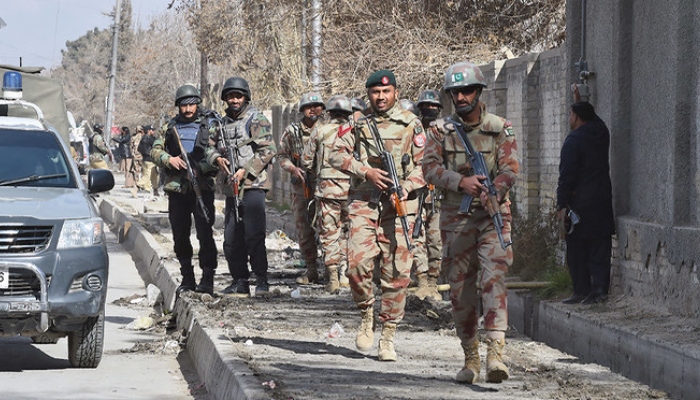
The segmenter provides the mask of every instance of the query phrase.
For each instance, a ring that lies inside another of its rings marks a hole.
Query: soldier
[[[325,105],[322,98],[318,93],[311,92],[302,95],[298,109],[303,115],[301,121],[290,124],[281,135],[278,155],[280,167],[291,174],[292,192],[292,208],[294,213],[296,229],[301,255],[306,265],[306,272],[301,276],[297,278],[297,283],[302,284],[318,283],[320,279],[317,262],[318,254],[315,233],[311,223],[313,216],[309,209],[309,205],[313,197],[313,192],[315,184],[315,175],[306,173],[301,166],[301,155],[304,148],[307,144],[313,128],[317,125],[318,119],[322,116]]]
[[[89,151],[90,167],[93,169],[109,169],[104,157],[109,156],[111,159],[111,152],[103,137],[103,129],[101,124],[95,124],[89,137]]]
[[[421,194],[422,212],[422,228],[419,237],[423,239],[423,244],[417,241],[414,253],[414,265],[416,269],[416,276],[418,283],[418,289],[414,294],[421,299],[427,298],[438,301],[442,299],[437,287],[441,272],[441,254],[442,248],[439,221],[440,215],[436,197],[435,185],[429,184]],[[419,95],[417,106],[423,127],[426,131],[430,129],[430,125],[438,116],[442,107],[438,92],[434,90],[425,90]],[[416,233],[414,230],[414,238]]]
[[[204,161],[205,152],[209,143],[209,131],[197,105],[201,103],[200,93],[193,85],[183,85],[177,89],[175,96],[175,104],[180,112],[166,124],[164,137],[155,140],[150,154],[154,163],[164,171],[165,177],[164,190],[168,195],[168,209],[174,244],[174,250],[180,265],[182,281],[177,290],[177,294],[193,290],[197,292],[212,294],[214,276],[217,265],[217,251],[212,228],[215,219],[214,198],[214,178],[216,170]],[[193,214],[197,237],[200,247],[198,255],[202,275],[200,283],[196,285],[192,259],[193,249],[190,238]],[[188,176],[188,164],[184,157],[188,157],[189,166],[196,177],[195,182],[191,182]],[[185,148],[185,155],[180,149]]]
[[[475,150],[482,153],[492,181],[497,191],[498,206],[504,220],[503,237],[509,241],[511,220],[509,191],[514,184],[519,168],[515,137],[510,123],[503,118],[489,113],[479,98],[487,83],[480,69],[470,62],[460,62],[449,67],[445,75],[444,90],[451,98],[456,110],[451,120],[439,119],[429,131],[423,167],[427,181],[444,190],[444,197],[441,202],[440,224],[443,247],[443,266],[449,280],[456,331],[465,354],[465,366],[456,374],[456,381],[474,383],[479,379],[480,369],[477,304],[477,285],[481,283],[486,334],[484,340],[487,346],[486,377],[488,382],[499,383],[509,377],[509,371],[502,359],[505,343],[505,332],[507,328],[507,293],[505,277],[513,258],[511,247],[502,248],[491,215],[497,210],[488,211],[484,204],[488,204],[486,188],[482,183],[486,176],[474,175],[461,139],[457,137],[452,119],[463,125],[468,138]],[[467,213],[460,212],[460,204],[466,195],[474,196]],[[479,269],[482,269],[482,280],[478,283]]]
[[[426,136],[416,115],[397,107],[397,92],[395,75],[390,70],[380,70],[370,75],[366,82],[370,108],[366,117],[361,117],[356,113],[357,122],[353,131],[339,133],[330,162],[332,166],[351,176],[349,199],[350,236],[348,242],[348,276],[354,301],[362,313],[362,322],[356,336],[356,345],[359,350],[366,351],[372,347],[374,339],[373,327],[374,323],[373,306],[375,299],[373,291],[373,277],[375,261],[380,264],[381,304],[379,319],[383,324],[378,354],[380,361],[395,361],[397,357],[394,346],[394,337],[398,324],[404,316],[406,289],[410,281],[411,253],[405,237],[409,234],[406,219],[396,217],[405,212],[403,201],[409,199],[417,205],[415,190],[426,185],[420,168]],[[389,154],[385,161],[393,160],[398,177],[399,187],[394,187],[392,179],[382,167],[378,146],[384,147]],[[380,141],[375,141],[369,129],[375,120]]]
[[[145,133],[139,143],[138,150],[142,157],[143,166],[141,179],[137,184],[138,189],[148,192],[153,196],[158,196],[158,169],[154,163],[152,157],[150,156],[150,152],[156,139],[156,136],[153,128],[150,124],[143,127]]]
[[[329,163],[329,158],[333,149],[333,144],[338,135],[351,130],[351,126],[348,122],[348,117],[352,114],[352,110],[349,99],[343,95],[337,95],[330,98],[326,106],[326,110],[331,120],[313,131],[302,156],[302,167],[312,172],[317,178],[315,193],[316,212],[318,220],[317,225],[320,245],[329,281],[325,290],[333,294],[338,293],[341,286],[349,286],[348,279],[345,275],[347,268],[346,241],[342,236],[342,231],[347,218],[347,209],[346,205],[350,181],[349,176],[333,168]]]
[[[264,114],[251,104],[251,92],[247,81],[240,77],[231,77],[226,80],[222,89],[221,98],[227,106],[223,120],[223,129],[219,129],[216,137],[217,147],[210,149],[207,158],[209,164],[221,169],[219,179],[226,198],[225,209],[224,252],[233,281],[222,293],[243,296],[250,295],[248,262],[250,262],[252,271],[256,276],[256,296],[269,294],[269,285],[267,276],[268,264],[265,243],[266,227],[265,196],[271,185],[266,171],[275,156],[275,147],[270,124]]]

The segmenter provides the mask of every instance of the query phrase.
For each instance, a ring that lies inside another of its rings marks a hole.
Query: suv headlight
[[[66,249],[71,248],[86,247],[101,243],[103,239],[103,221],[98,218],[90,218],[92,219],[74,220],[66,220],[63,225],[59,239],[58,245],[58,249]]]

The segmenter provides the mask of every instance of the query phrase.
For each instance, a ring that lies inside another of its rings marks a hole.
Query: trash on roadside
[[[290,295],[291,297],[296,299],[301,297],[301,292],[299,288],[296,288],[290,292]]]
[[[146,317],[141,317],[133,321],[124,327],[129,330],[147,330],[155,325],[155,320],[149,316],[144,316]]]
[[[161,296],[161,291],[158,287],[153,284],[149,284],[147,287],[147,292],[148,306],[153,306],[158,301],[160,296]]]
[[[261,385],[264,386],[269,386],[271,390],[276,388],[276,383],[272,380],[261,383],[263,384]]]
[[[337,338],[344,334],[344,330],[341,325],[337,322],[335,322],[330,329],[328,335],[329,338]]]
[[[282,251],[289,247],[299,249],[298,243],[297,243],[289,238],[283,231],[279,230],[275,230],[266,236],[266,240],[265,241],[267,250],[271,250]]]
[[[253,345],[253,341],[249,339],[244,343],[247,346],[251,346]]]

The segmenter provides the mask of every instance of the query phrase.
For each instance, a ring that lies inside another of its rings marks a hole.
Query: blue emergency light
[[[14,71],[6,71],[3,76],[3,97],[6,99],[11,99],[13,100],[22,98],[22,77],[20,72]]]

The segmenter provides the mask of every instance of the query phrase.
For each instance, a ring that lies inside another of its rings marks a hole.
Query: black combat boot
[[[234,283],[222,290],[221,294],[231,294],[235,296],[248,296],[250,293],[249,283],[247,279],[235,279]]]
[[[183,273],[182,282],[176,290],[177,296],[184,292],[189,291],[195,290],[196,284],[194,272],[186,272],[188,273]]]
[[[269,284],[266,276],[257,275],[256,278],[256,286],[255,295],[258,296],[268,295],[270,293],[269,290]]]
[[[214,284],[214,271],[210,270],[204,270],[203,274],[199,284],[196,286],[195,291],[199,293],[204,293],[213,294]]]

